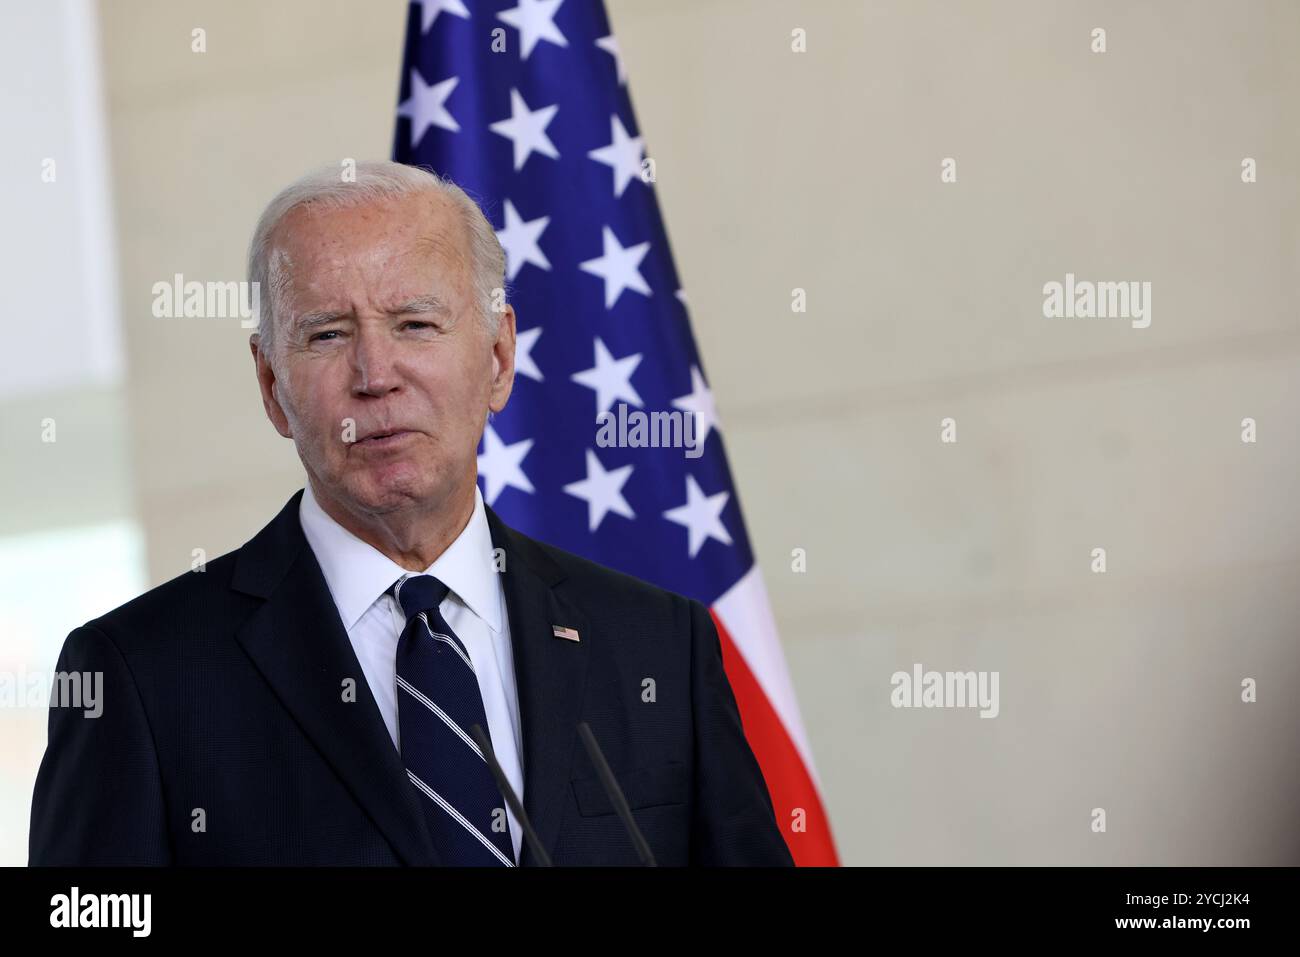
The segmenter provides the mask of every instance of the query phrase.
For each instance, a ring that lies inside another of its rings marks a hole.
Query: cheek
[[[444,364],[427,372],[423,379],[430,402],[444,420],[473,418],[485,400],[488,391],[484,387],[485,365],[467,356],[453,366]]]
[[[337,400],[331,397],[338,395],[330,390],[327,369],[313,369],[309,371],[299,368],[290,380],[290,388],[282,398],[282,406],[294,427],[294,432],[311,438],[311,444],[316,447],[331,445],[329,439],[343,435],[343,413],[336,408]]]
[[[489,353],[477,353],[467,361],[463,371],[462,390],[475,415],[481,411],[479,406],[485,406],[491,392],[495,371],[496,357]]]

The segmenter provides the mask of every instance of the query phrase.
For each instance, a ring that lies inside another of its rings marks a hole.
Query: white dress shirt
[[[501,579],[493,564],[493,546],[481,492],[475,487],[475,507],[466,527],[424,573],[437,577],[451,590],[439,607],[442,615],[468,651],[480,689],[493,750],[515,792],[523,799],[522,743],[509,622]],[[400,751],[395,663],[398,643],[406,621],[401,607],[385,590],[409,572],[341,526],[322,509],[307,482],[298,512],[303,530],[321,568],[343,624],[395,746]],[[519,859],[522,835],[519,823],[506,805],[516,863]]]

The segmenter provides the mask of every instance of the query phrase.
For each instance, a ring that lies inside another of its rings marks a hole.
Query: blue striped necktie
[[[435,847],[444,864],[467,866],[514,866],[513,849],[503,797],[480,750],[469,731],[476,722],[489,734],[483,701],[469,653],[438,610],[450,588],[431,575],[402,576],[389,590],[404,611],[406,623],[398,644],[396,664],[400,752],[409,779],[418,792]]]

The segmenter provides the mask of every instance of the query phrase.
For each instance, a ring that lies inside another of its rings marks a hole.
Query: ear
[[[492,344],[493,368],[493,380],[489,403],[492,413],[500,412],[506,405],[512,390],[515,372],[516,326],[516,318],[513,306],[507,304],[500,318],[496,337]]]
[[[249,343],[265,411],[268,418],[282,437],[292,438],[292,433],[286,416],[276,394],[277,378],[266,351],[261,348],[260,336],[255,333],[250,336]]]

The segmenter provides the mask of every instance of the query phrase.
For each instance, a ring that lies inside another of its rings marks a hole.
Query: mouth
[[[358,447],[372,449],[384,449],[398,446],[410,440],[417,434],[413,430],[398,430],[375,432],[353,443]]]

